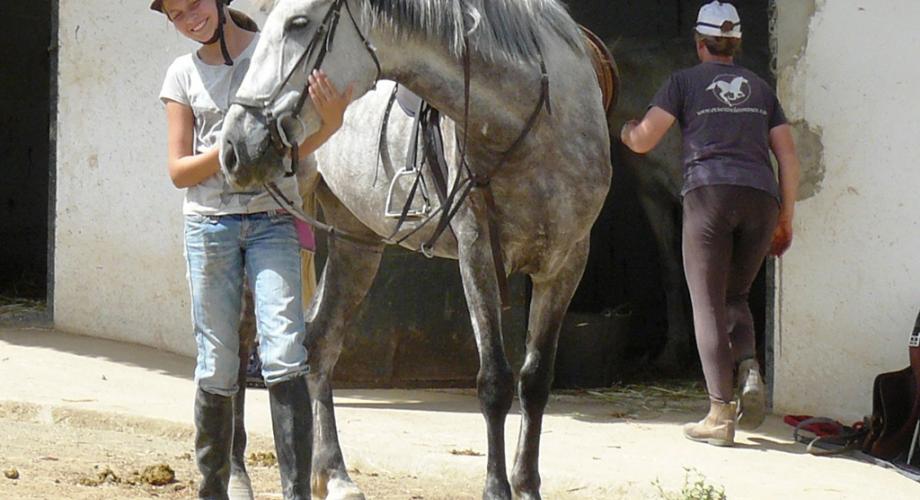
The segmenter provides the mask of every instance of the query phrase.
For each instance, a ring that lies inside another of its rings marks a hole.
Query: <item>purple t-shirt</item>
[[[684,184],[680,194],[684,195],[697,187],[724,184],[750,187],[767,192],[779,200],[779,190],[770,160],[769,132],[772,128],[787,123],[786,118],[774,92],[767,83],[750,71],[737,65],[708,62],[674,73],[652,99],[650,107],[656,106],[673,115],[680,123],[683,140]]]

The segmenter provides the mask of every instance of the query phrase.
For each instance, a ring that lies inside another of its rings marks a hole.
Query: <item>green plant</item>
[[[671,492],[665,490],[657,478],[652,484],[656,487],[661,498],[665,500],[727,500],[727,497],[722,486],[715,486],[708,484],[705,476],[694,468],[688,468],[684,467],[685,473],[683,485],[679,492]]]

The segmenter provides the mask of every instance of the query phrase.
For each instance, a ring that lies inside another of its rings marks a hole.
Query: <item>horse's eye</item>
[[[286,26],[286,30],[290,31],[291,30],[303,29],[309,25],[309,18],[306,16],[297,16],[292,18],[288,21]]]

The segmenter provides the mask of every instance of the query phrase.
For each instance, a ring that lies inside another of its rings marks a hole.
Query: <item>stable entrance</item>
[[[0,187],[0,318],[8,314],[21,314],[26,308],[34,312],[47,298],[49,291],[49,191],[53,168],[50,124],[51,120],[52,0],[36,0],[31,2],[5,2],[0,33],[0,144],[0,160],[4,177]],[[22,304],[32,304],[24,309]]]

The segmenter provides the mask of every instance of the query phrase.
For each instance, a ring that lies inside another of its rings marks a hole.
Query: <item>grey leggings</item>
[[[726,185],[699,187],[687,193],[683,201],[683,255],[685,271],[692,302],[695,335],[709,394],[712,399],[729,403],[733,398],[733,371],[736,362],[754,356],[755,344],[753,321],[748,302],[750,288],[769,249],[779,212],[777,200],[764,191],[746,187]]]

